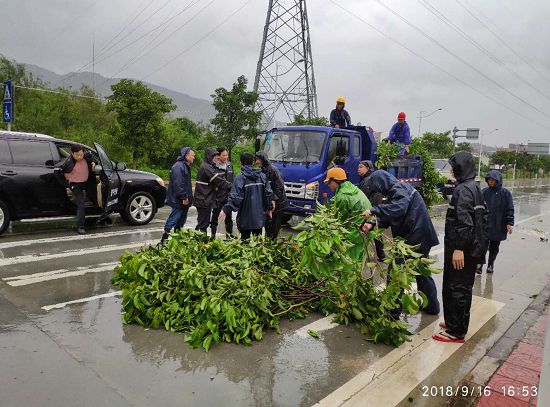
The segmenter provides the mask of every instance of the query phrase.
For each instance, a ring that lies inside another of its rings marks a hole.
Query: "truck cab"
[[[376,142],[371,128],[360,126],[352,126],[345,128],[337,128],[318,126],[290,126],[285,127],[274,128],[263,135],[263,148],[272,164],[279,169],[283,178],[290,205],[287,211],[290,215],[303,215],[316,211],[316,201],[325,202],[331,198],[333,194],[327,186],[323,183],[328,169],[334,165],[343,168],[348,175],[348,180],[357,185],[360,180],[356,169],[361,160],[370,160],[374,163],[376,159]],[[261,139],[257,144],[258,149],[261,145]]]

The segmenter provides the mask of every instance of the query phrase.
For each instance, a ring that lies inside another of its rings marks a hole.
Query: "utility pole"
[[[483,145],[483,138],[484,134],[483,130],[481,130],[480,137],[480,145],[479,154],[478,171],[477,176],[480,177],[481,163],[482,159]],[[496,128],[489,132],[490,133],[485,134],[486,136],[491,134],[499,130],[500,129]]]
[[[309,27],[306,5],[306,0],[269,0],[266,20],[254,84],[254,90],[259,96],[258,103],[263,115],[262,124],[263,129],[267,129],[272,126],[278,112],[282,109],[289,121],[294,120],[294,116],[303,115],[310,118],[318,115],[317,101]],[[279,70],[282,60],[287,68]]]

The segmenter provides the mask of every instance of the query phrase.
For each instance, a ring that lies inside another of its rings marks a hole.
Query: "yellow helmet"
[[[337,98],[336,103],[346,104],[346,100],[342,97],[338,97],[340,98]]]
[[[345,171],[341,168],[335,167],[328,169],[327,174],[324,183],[328,183],[331,179],[337,181],[343,181],[347,180],[347,176]]]

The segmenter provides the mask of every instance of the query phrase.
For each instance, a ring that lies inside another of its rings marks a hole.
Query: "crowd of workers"
[[[271,164],[263,151],[258,151],[255,155],[245,152],[240,155],[241,173],[235,176],[226,148],[206,148],[204,160],[199,168],[194,192],[191,181],[191,165],[195,158],[195,151],[185,146],[172,169],[167,195],[167,203],[172,209],[164,228],[161,244],[167,239],[171,230],[178,230],[185,224],[190,205],[196,206],[198,214],[197,230],[207,233],[210,227],[212,239],[216,236],[218,220],[225,221],[226,236],[234,238],[232,213],[237,211],[236,222],[241,238],[246,240],[252,235],[261,235],[264,228],[266,237],[276,239],[280,231],[284,212],[289,206],[281,173]],[[467,152],[458,152],[449,159],[456,182],[456,186],[448,207],[445,224],[443,287],[442,293],[444,321],[439,324],[441,330],[432,337],[441,342],[463,342],[468,330],[473,285],[476,273],[480,275],[488,251],[487,273],[493,273],[500,242],[513,231],[514,209],[511,193],[502,186],[502,179],[499,171],[490,171],[486,178],[488,187],[482,191],[475,179],[475,166],[473,156]],[[424,257],[428,257],[431,249],[440,242],[423,199],[414,187],[400,181],[388,172],[376,169],[371,161],[361,161],[357,170],[361,178],[359,186],[353,185],[342,168],[334,167],[329,169],[324,182],[335,193],[331,203],[338,209],[338,215],[343,221],[362,214],[365,219],[361,231],[353,229],[348,237],[355,245],[350,248],[350,256],[356,260],[363,259],[363,241],[361,233],[366,234],[376,226],[390,229],[393,237],[401,237]],[[432,277],[417,275],[417,289],[426,295],[428,302],[422,311],[436,316],[440,311],[436,285]],[[387,141],[401,143],[406,154],[411,140],[405,113],[400,112]],[[330,124],[335,127],[345,127],[351,124],[350,114],[344,109],[345,99],[339,98],[335,109],[330,114]],[[379,261],[385,260],[383,242],[375,240],[376,253]],[[397,308],[391,312],[391,318],[398,319],[402,308]]]

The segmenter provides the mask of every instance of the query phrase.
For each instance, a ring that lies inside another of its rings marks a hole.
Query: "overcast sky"
[[[345,97],[353,121],[371,125],[376,130],[387,132],[399,111],[405,111],[413,134],[417,135],[419,111],[426,114],[438,108],[443,110],[422,121],[422,131],[445,131],[454,128],[479,127],[487,133],[496,128],[500,129],[483,139],[485,144],[500,145],[517,142],[550,142],[550,1],[532,0],[459,0],[497,35],[498,39],[472,16],[455,0],[381,0],[385,4],[433,37],[451,52],[471,64],[477,72],[420,34],[374,0],[308,0],[308,10],[320,115],[328,116],[338,95]],[[91,60],[93,40],[96,53],[95,71],[104,76],[128,77],[143,80],[205,99],[219,86],[228,87],[243,73],[253,85],[267,8],[268,0],[165,0],[1,0],[0,53],[21,62],[35,64],[62,74],[77,70]],[[492,59],[427,10],[429,3],[497,58]],[[339,4],[415,52],[417,56],[381,35],[363,22],[334,4]],[[193,5],[172,20],[164,32],[154,39],[166,25],[140,39],[146,33],[181,11],[189,4]],[[244,7],[231,19],[192,48],[194,44],[246,2]],[[128,64],[137,55],[150,49],[151,53]],[[421,58],[429,60],[451,74],[446,74]],[[172,57],[186,50],[181,56],[162,68]],[[102,49],[106,44],[114,45],[110,50]],[[91,71],[91,65],[83,70]]]

